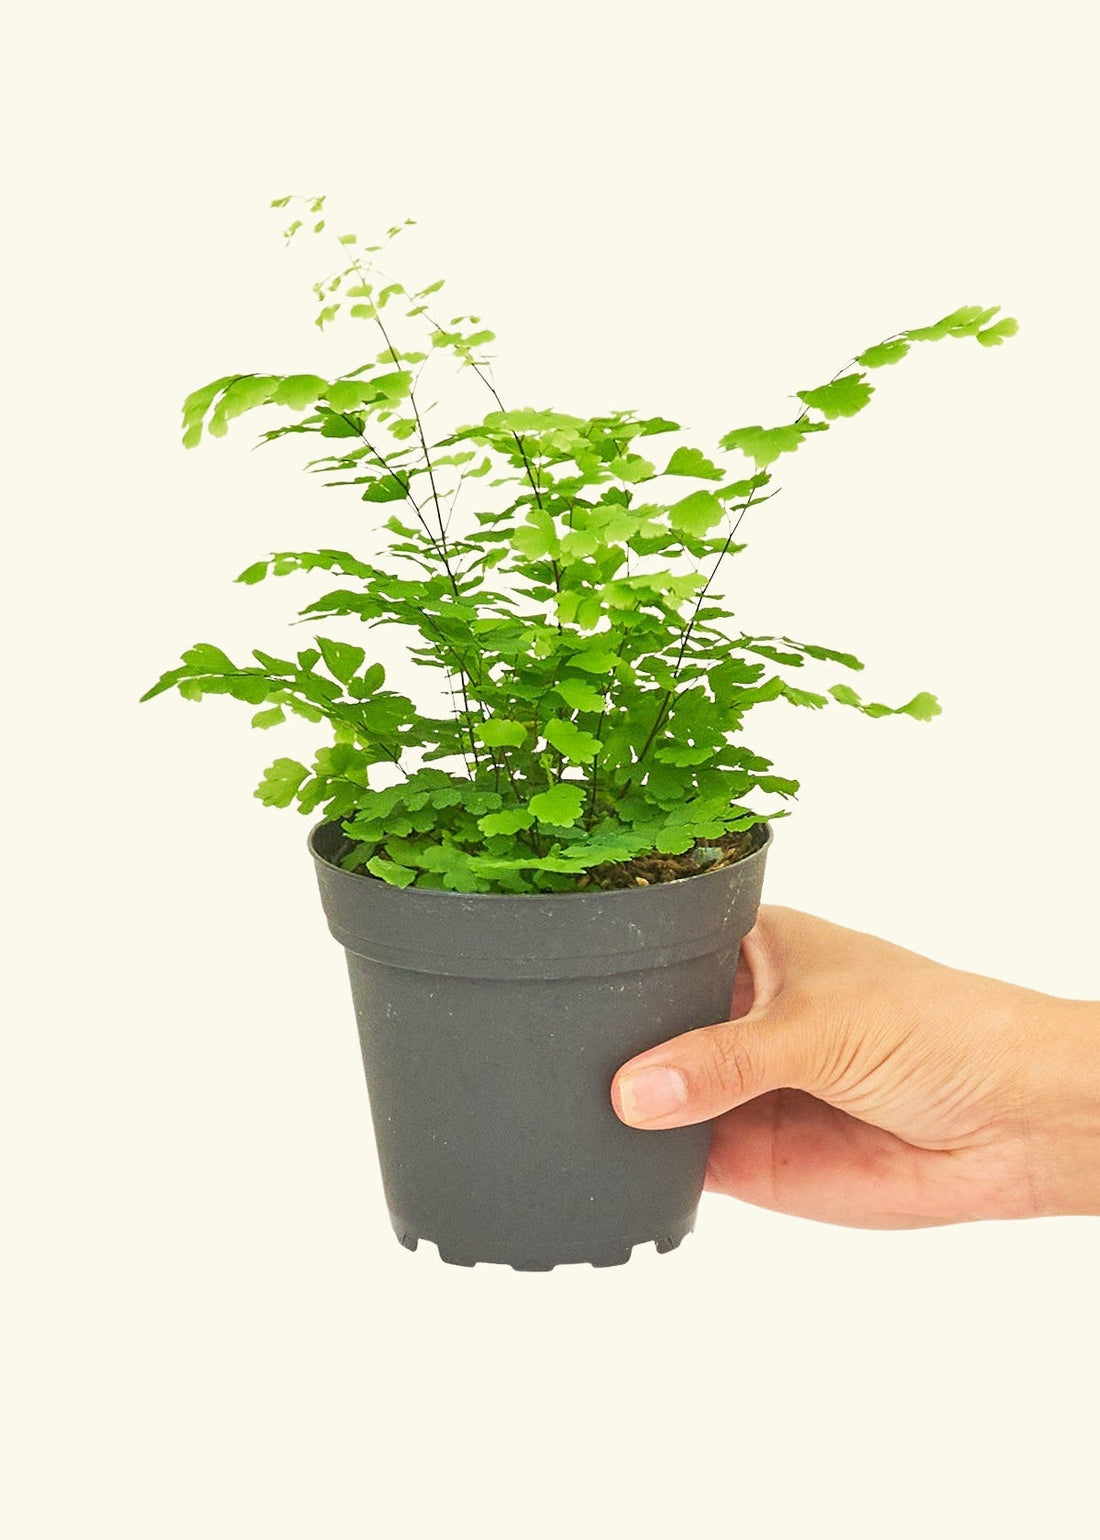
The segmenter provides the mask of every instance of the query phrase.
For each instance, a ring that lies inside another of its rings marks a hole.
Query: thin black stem
[[[673,684],[663,694],[654,722],[629,776],[620,793],[624,795],[633,782],[638,769],[667,719],[668,708],[675,693],[674,684],[685,655],[687,646],[698,617],[704,599],[732,543],[740,523],[752,503],[756,489],[754,487],[728,534],[708,579],[700,593],[689,621],[684,630],[673,670]]]
[[[450,564],[440,498],[422,421],[415,397],[415,387],[410,386],[409,398],[428,475],[439,531],[441,558],[456,597],[458,593],[457,583]],[[373,318],[381,333],[393,363],[399,371],[402,361],[394,346],[382,319],[379,307],[372,299]],[[367,275],[357,257],[352,260],[349,270],[357,273],[366,287]]]
[[[399,472],[392,467],[386,458],[368,439],[362,426],[348,413],[340,413],[342,419],[357,433],[372,456],[403,489],[405,496],[415,510],[418,520],[431,547],[437,549],[436,540],[416,501],[411,492],[411,482],[407,476],[403,481]],[[447,649],[455,659],[465,715],[466,726],[470,742],[470,756],[473,761],[473,771],[464,749],[463,757],[468,775],[472,778],[478,767],[476,741],[470,721],[471,712],[467,689],[467,675],[464,657],[447,643],[441,632],[437,632],[443,648]],[[458,598],[458,588],[448,565],[448,573],[454,592]],[[443,563],[447,565],[446,556]]]
[[[415,397],[415,390],[410,388],[409,397],[426,466],[439,529],[439,543],[442,562],[456,600],[461,601],[461,596],[456,577],[451,565],[441,504],[433,466],[421,418]],[[460,664],[459,679],[475,774],[479,766],[476,741],[470,719],[472,715],[468,696],[466,667],[463,660]],[[384,338],[392,360],[399,369],[401,361],[375,305],[375,320]],[[356,270],[362,271],[356,261]],[[483,721],[486,714],[482,711]]]
[[[422,421],[415,398],[415,390],[410,388],[409,400],[413,413],[429,479],[439,529],[438,547],[442,563],[456,600],[461,598],[456,577],[451,565],[439,493]],[[465,661],[456,651],[455,656],[459,665],[458,674],[473,767],[466,761],[467,775],[476,774],[479,764],[476,740],[471,722],[472,713],[469,701],[467,671]],[[400,370],[401,360],[384,325],[377,304],[372,303],[373,317],[381,332],[394,365]],[[412,497],[408,479],[404,484],[406,495],[416,510],[417,517],[434,548],[436,543],[419,506]],[[366,274],[357,256],[348,270],[356,273],[366,285]],[[377,459],[377,453],[369,444],[360,428],[359,434]]]

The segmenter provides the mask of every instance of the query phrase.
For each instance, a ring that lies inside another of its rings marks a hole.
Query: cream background
[[[11,1540],[347,1540],[360,1536],[619,1534],[1079,1537],[1095,1533],[1098,1221],[1066,1219],[879,1236],[803,1223],[708,1196],[682,1250],[605,1272],[458,1270],[398,1248],[386,1223],[341,956],[325,931],[304,849],[307,822],[250,798],[258,772],[300,732],[249,733],[244,706],[135,698],[194,639],[276,649],[307,581],[234,589],[234,573],[277,546],[355,542],[363,507],[300,476],[295,441],[252,457],[252,421],[190,456],[177,443],[182,394],[226,369],[309,368],[323,360],[307,285],[331,260],[318,246],[283,251],[271,196],[327,190],[334,223],[365,235],[412,215],[398,266],[497,330],[497,383],[509,401],[585,412],[630,405],[678,416],[705,446],[731,425],[783,420],[791,391],[823,381],[856,349],[965,303],[1001,303],[1022,331],[999,351],[944,341],[879,374],[873,407],[782,465],[783,496],[750,518],[737,573],[745,624],[853,649],[878,699],[935,689],[946,710],[933,725],[761,708],[748,736],[805,785],[793,817],[778,828],[766,896],[880,934],[949,962],[1066,995],[1097,997],[1095,324],[1095,11],[1085,4],[600,4],[293,7],[199,0],[184,9],[129,5],[26,7],[7,24],[5,405],[8,1006],[2,1066],[4,1479],[0,1512]]]

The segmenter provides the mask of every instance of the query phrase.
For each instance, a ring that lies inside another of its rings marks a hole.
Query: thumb
[[[808,1039],[806,1012],[793,992],[781,993],[771,1003],[739,1019],[689,1031],[635,1057],[620,1068],[613,1081],[611,1095],[613,1108],[622,1121],[634,1127],[671,1128],[706,1121],[779,1087],[812,1090],[814,1057]]]

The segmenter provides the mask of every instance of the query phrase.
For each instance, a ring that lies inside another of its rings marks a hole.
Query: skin
[[[775,1211],[842,1225],[888,1229],[1057,1214],[1100,1214],[1100,1002],[1064,1000],[943,965],[879,939],[791,909],[765,905],[743,947],[730,1021],[688,1032],[629,1060],[614,1077],[611,1102],[622,1121],[655,1131],[715,1118],[705,1187]],[[655,1098],[662,1087],[682,1092],[681,1104],[662,1113]],[[656,1069],[675,1072],[671,1079],[646,1073]]]

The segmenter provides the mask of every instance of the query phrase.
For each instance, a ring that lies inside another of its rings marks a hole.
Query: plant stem
[[[673,681],[675,681],[683,661],[688,643],[703,602],[732,543],[742,518],[752,504],[756,489],[753,488],[728,534],[710,575],[699,595],[688,623],[684,630],[673,670]],[[633,782],[638,768],[644,760],[667,717],[667,709],[675,693],[674,684],[664,691],[654,722],[629,776],[619,794],[624,795]]]
[[[439,529],[439,550],[442,563],[456,600],[460,600],[460,593],[455,575],[451,565],[440,499],[422,420],[416,402],[414,389],[410,388],[409,397],[426,466]],[[451,650],[458,663],[458,673],[474,775],[480,767],[475,736],[470,719],[472,715],[468,692],[468,678],[465,659],[453,649]],[[400,370],[401,360],[384,325],[377,305],[372,305],[375,319],[395,367]],[[435,541],[418,505],[411,495],[410,482],[406,478],[405,491],[429,540],[434,547]],[[350,266],[366,285],[366,274],[357,256]],[[359,430],[368,448],[379,458],[366,439],[365,435]],[[469,762],[466,763],[467,773],[471,774]],[[483,708],[481,714],[484,721],[485,713]]]
[[[393,468],[385,457],[367,438],[365,432],[349,413],[340,413],[341,418],[356,432],[379,465],[403,488],[405,497],[411,505],[430,545],[436,550],[436,541],[419,505],[411,493],[411,482],[407,476],[403,479],[398,471]],[[467,677],[464,657],[447,643],[442,633],[436,630],[443,648],[449,650],[457,665],[457,670],[466,718],[466,725],[474,768],[472,772],[464,750],[463,755],[468,775],[474,776],[479,765],[474,734],[469,719],[471,713],[467,690]],[[457,598],[458,592],[453,575],[447,565],[448,575]],[[446,567],[447,563],[445,554],[443,558]]]

